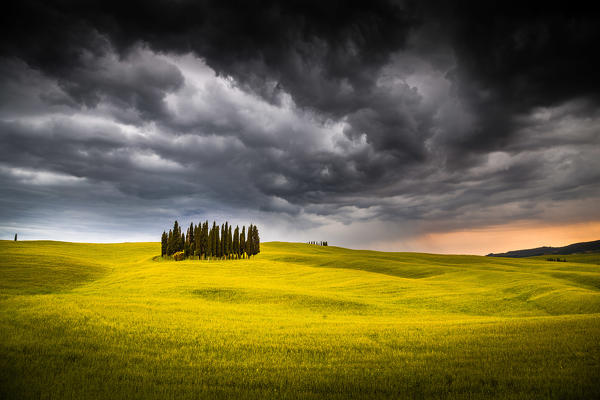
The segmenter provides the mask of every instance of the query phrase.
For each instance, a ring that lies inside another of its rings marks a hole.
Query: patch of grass
[[[2,244],[0,255],[0,291],[4,294],[45,294],[63,290],[67,290],[95,279],[100,276],[107,270],[103,263],[85,256],[81,256],[67,247],[60,253],[53,251],[52,242],[38,242],[38,246],[34,248],[26,242],[12,242],[8,241]]]
[[[512,398],[600,398],[600,350],[600,268],[590,264],[548,262],[544,260],[374,252],[291,243],[263,243],[261,255],[251,260],[173,262],[154,258],[161,246],[156,242],[106,245],[51,242],[22,242],[0,241],[0,398],[308,398]]]
[[[600,265],[600,253],[580,253],[582,254],[559,255],[549,255],[529,257],[529,259],[534,259],[547,261],[547,259],[550,258],[556,258],[565,259],[571,263],[582,263],[589,264]],[[549,262],[557,262],[555,261],[548,261]]]
[[[314,295],[309,295],[268,290],[255,290],[224,288],[206,288],[194,290],[192,293],[206,300],[213,301],[235,303],[248,303],[260,305],[267,307],[280,306],[293,308],[302,307],[318,311],[337,312],[345,313],[363,310],[372,307],[371,305],[359,302]]]

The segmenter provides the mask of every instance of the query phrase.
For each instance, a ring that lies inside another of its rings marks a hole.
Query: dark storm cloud
[[[176,52],[194,51],[219,73],[234,76],[240,84],[247,85],[269,99],[277,99],[276,92],[282,90],[291,93],[296,103],[336,117],[350,116],[350,135],[370,124],[378,125],[368,137],[380,150],[391,149],[400,157],[423,158],[420,144],[431,135],[428,115],[412,123],[407,115],[415,112],[409,106],[398,110],[398,97],[376,86],[380,70],[395,52],[406,49],[408,37],[429,36],[417,43],[419,51],[433,53],[441,46],[449,46],[456,55],[456,64],[451,71],[446,62],[441,65],[453,78],[455,89],[477,118],[477,124],[456,137],[455,132],[447,133],[443,143],[467,150],[498,148],[514,129],[512,115],[535,106],[552,105],[565,99],[598,94],[598,58],[592,50],[598,39],[597,18],[590,10],[535,2],[516,7],[508,2],[490,4],[466,2],[439,5],[398,1],[344,2],[212,2],[208,1],[154,2],[20,2],[10,6],[3,24],[4,52],[17,56],[59,78],[72,96],[92,104],[103,91],[125,103],[132,103],[145,113],[143,118],[161,118],[161,92],[174,89],[181,82],[162,71],[163,80],[151,71],[130,71],[137,80],[122,88],[113,87],[122,77],[113,75],[107,81],[101,80],[102,62],[108,47],[115,46],[122,57],[127,57],[132,47],[143,41],[157,51]],[[154,82],[159,88],[146,88],[141,82]]]
[[[31,209],[52,208],[63,195],[80,208],[97,208],[99,214],[110,214],[111,207],[127,210],[133,221],[175,208],[184,215],[203,215],[209,208],[244,209],[304,227],[377,220],[392,222],[422,221],[451,229],[550,216],[552,207],[564,208],[564,217],[582,218],[574,202],[598,198],[599,164],[598,57],[595,48],[600,41],[598,15],[576,5],[453,2],[441,4],[408,1],[314,2],[133,1],[51,2],[25,1],[7,5],[1,17],[0,66],[0,161],[5,210],[23,200]],[[382,229],[382,235],[401,234],[404,228]],[[135,213],[126,203],[140,203]]]
[[[516,115],[528,113],[535,107],[553,107],[571,99],[586,98],[597,103],[600,85],[600,76],[597,72],[600,65],[600,58],[593,45],[600,39],[599,16],[592,7],[584,2],[527,2],[516,5],[512,2],[459,2],[437,9],[437,15],[448,24],[446,28],[456,55],[456,68],[451,72],[459,97],[465,101],[477,117],[477,125],[457,138],[447,137],[443,143],[456,148],[457,157],[469,151],[485,151],[500,149],[509,144],[519,127],[514,119]]]

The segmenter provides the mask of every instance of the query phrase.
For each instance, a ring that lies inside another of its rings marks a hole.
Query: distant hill
[[[549,247],[547,246],[529,249],[509,251],[504,253],[491,253],[486,256],[493,257],[511,257],[516,258],[536,256],[547,255],[567,255],[577,253],[596,252],[600,252],[600,240],[576,243],[561,247]]]

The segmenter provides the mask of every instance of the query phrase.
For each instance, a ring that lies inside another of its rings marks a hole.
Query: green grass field
[[[80,244],[44,241],[20,242],[0,241],[0,398],[93,398],[110,399],[133,398],[306,398],[310,399],[383,398],[570,398],[589,399],[600,398],[600,266],[593,263],[552,262],[536,259],[516,259],[362,251],[288,243],[263,243],[262,253],[253,260],[168,262],[155,257],[160,251],[159,243],[103,244]]]
[[[529,257],[529,259],[534,259],[546,261],[549,258],[556,258],[565,259],[569,262],[582,263],[586,263],[600,265],[600,253],[583,253],[581,254],[559,255],[548,255]]]

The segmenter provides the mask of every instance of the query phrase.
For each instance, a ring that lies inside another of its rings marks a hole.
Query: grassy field
[[[0,241],[0,398],[95,398],[110,399],[133,398],[305,398],[309,399],[384,398],[600,398],[600,266],[593,263],[551,262],[543,260],[373,252],[288,243],[264,243],[261,254],[252,260],[171,262],[154,257],[161,249],[159,243],[103,244]]]
[[[565,259],[569,262],[582,263],[586,263],[600,265],[600,253],[583,253],[581,254],[559,255],[545,255],[541,256],[527,257],[530,259],[534,259],[547,261],[548,258],[554,258],[554,259],[558,258],[561,260]]]

